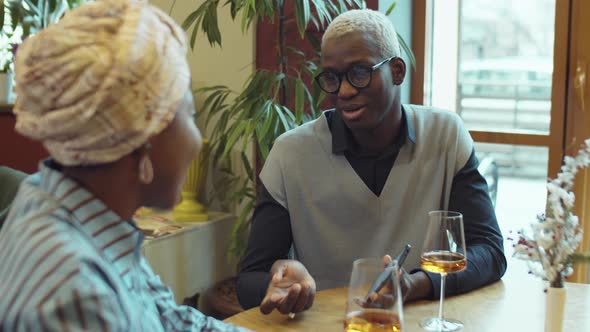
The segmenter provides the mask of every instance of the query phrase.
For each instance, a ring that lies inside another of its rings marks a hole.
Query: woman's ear
[[[393,83],[396,85],[400,85],[402,84],[405,77],[406,71],[406,65],[402,58],[400,57],[395,57],[395,58],[391,60],[390,65],[392,76]]]

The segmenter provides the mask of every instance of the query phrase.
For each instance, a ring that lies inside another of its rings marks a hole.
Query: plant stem
[[[562,273],[558,273],[558,275],[556,279],[550,283],[550,286],[554,288],[562,288],[564,287],[564,283],[563,278],[561,274]]]
[[[176,3],[176,0],[173,0],[173,2],[169,10],[168,14],[171,16],[172,11]]]
[[[279,24],[278,49],[279,71],[286,75],[287,73],[287,57],[285,51],[286,36],[285,25],[285,1],[279,1]],[[280,101],[281,105],[286,105],[286,100],[287,86],[284,78],[281,82]]]

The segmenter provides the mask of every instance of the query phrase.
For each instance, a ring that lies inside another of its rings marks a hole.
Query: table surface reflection
[[[511,266],[502,280],[491,285],[469,293],[445,299],[445,316],[461,320],[465,325],[464,331],[486,332],[484,331],[544,331],[545,302],[544,283],[526,272],[522,266]],[[346,288],[324,290],[317,292],[313,308],[297,315],[293,320],[275,311],[269,315],[262,315],[256,307],[226,319],[225,321],[260,332],[315,331],[322,332],[343,331],[343,322],[347,292]],[[590,331],[590,285],[584,284],[567,283],[567,292],[564,327],[564,331]],[[405,332],[422,331],[418,324],[421,319],[438,313],[438,301],[421,301],[404,306]]]

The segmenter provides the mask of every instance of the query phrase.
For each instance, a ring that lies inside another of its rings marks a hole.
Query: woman
[[[183,32],[166,14],[144,3],[126,0],[105,0],[84,5],[66,15],[60,22],[28,39],[19,49],[16,60],[16,128],[21,134],[42,142],[52,157],[41,163],[39,173],[27,178],[20,188],[0,236],[0,331],[40,330],[145,331],[179,330],[237,331],[241,329],[207,317],[193,308],[177,305],[171,292],[152,271],[141,253],[142,235],[132,220],[133,212],[141,206],[172,208],[180,199],[181,189],[190,161],[196,158],[202,139],[192,119],[194,108]]]

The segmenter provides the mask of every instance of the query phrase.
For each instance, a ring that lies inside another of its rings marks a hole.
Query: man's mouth
[[[347,105],[340,107],[341,111],[344,112],[351,113],[349,112],[354,112],[358,110],[364,106],[362,105]]]
[[[362,117],[362,116],[366,109],[364,105],[347,105],[339,108],[341,111],[342,117],[346,120],[351,121],[355,121]]]

